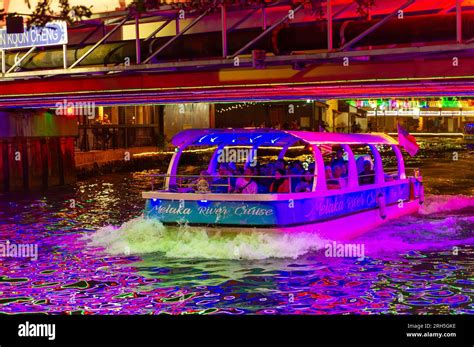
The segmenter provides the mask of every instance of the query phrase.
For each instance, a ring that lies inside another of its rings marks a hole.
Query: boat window
[[[348,187],[348,155],[342,146],[336,145],[319,145],[324,160],[327,189],[342,189]]]
[[[375,158],[373,153],[371,149],[368,145],[351,145],[350,147],[354,154],[358,176],[359,185],[365,185],[374,184],[376,176]]]
[[[399,179],[398,165],[398,161],[395,153],[391,145],[376,145],[377,149],[381,155],[383,168],[384,172],[384,178],[385,182],[393,181]]]
[[[314,176],[315,166],[312,147],[302,142],[298,142],[289,147],[285,154],[284,159],[287,164],[285,169],[285,173],[288,180],[289,191],[293,193],[304,192],[308,192],[312,191]]]
[[[212,157],[217,147],[188,147],[182,153],[179,161],[175,179],[175,185],[169,187],[171,190],[175,190],[181,192],[192,192],[196,191],[205,192],[209,192],[210,190],[211,175],[208,171],[208,167]]]
[[[468,134],[469,135],[474,134],[474,123],[466,123],[464,127],[464,134]]]

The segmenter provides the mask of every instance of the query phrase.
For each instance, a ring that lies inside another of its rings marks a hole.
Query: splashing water
[[[443,212],[460,210],[466,208],[470,207],[474,207],[474,196],[458,195],[427,195],[426,200],[419,211],[421,215],[428,215]]]
[[[208,230],[202,227],[198,228],[185,226],[177,227],[166,227],[157,220],[139,217],[123,224],[119,229],[109,226],[100,229],[94,234],[85,238],[90,241],[89,246],[104,247],[106,252],[114,255],[128,253],[132,254],[163,253],[165,257],[176,258],[231,259],[296,258],[311,251],[316,251],[324,245],[325,241],[310,233],[288,234],[283,234],[252,230],[238,233],[215,231]]]
[[[21,258],[2,258],[0,262],[0,313],[95,314],[157,314],[161,313],[244,314],[474,314],[474,285],[472,274],[474,263],[473,218],[474,214],[473,197],[461,195],[471,191],[468,161],[443,163],[437,160],[435,168],[423,171],[424,177],[436,179],[427,183],[427,193],[451,193],[459,195],[427,195],[426,202],[418,214],[392,221],[351,241],[365,244],[366,255],[364,259],[327,257],[322,249],[327,241],[308,234],[271,234],[260,231],[236,234],[214,232],[201,228],[169,228],[156,221],[136,217],[141,214],[143,203],[140,192],[148,188],[146,173],[114,174],[81,182],[70,191],[61,191],[38,197],[0,197],[0,237],[13,243],[38,245],[38,261]],[[76,200],[76,209],[70,209],[70,199]]]
[[[141,216],[125,223],[118,228],[111,226],[101,228],[93,234],[85,237],[91,247],[102,247],[110,255],[160,253],[169,258],[214,259],[248,259],[289,258],[295,259],[305,254],[323,249],[330,240],[321,239],[317,234],[307,233],[285,233],[267,232],[255,229],[236,233],[210,230],[205,228],[184,226],[176,227],[165,226],[157,220]],[[474,237],[468,238],[465,229],[466,225],[474,226],[474,217],[468,215],[451,217],[442,215],[430,218],[432,215],[451,212],[474,207],[474,197],[464,196],[428,195],[419,215],[406,217],[383,225],[358,238],[354,242],[363,243],[368,254],[374,255],[386,253],[391,254],[413,250],[434,249],[455,245],[459,243],[474,244]]]

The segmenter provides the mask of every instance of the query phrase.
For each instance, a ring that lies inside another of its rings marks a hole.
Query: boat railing
[[[238,178],[249,178],[254,180],[257,184],[259,188],[259,193],[270,193],[269,189],[271,185],[276,179],[274,175],[201,175],[182,174],[178,175],[162,174],[150,174],[152,192],[158,187],[156,190],[176,192],[200,192],[229,193],[234,192],[233,189]],[[288,189],[287,193],[304,192],[312,191],[313,181],[317,175],[312,175],[310,181],[306,181],[307,183],[306,187],[298,187],[297,184],[301,182],[301,178],[309,177],[307,174],[289,174],[281,176],[282,179],[288,179]],[[343,176],[338,178],[332,177],[326,177],[327,189],[340,189],[348,186],[348,176]],[[368,174],[358,174],[359,185],[363,185],[374,184],[376,175],[375,173]],[[399,179],[398,169],[390,171],[384,171],[385,182],[395,181]],[[413,176],[418,179],[421,175],[419,168],[413,168]],[[202,190],[199,189],[199,180],[204,181]],[[169,179],[173,179],[174,184],[169,183]],[[263,184],[265,179],[267,184]]]
[[[276,180],[275,175],[201,175],[180,175],[158,174],[147,175],[151,178],[151,187],[153,192],[156,186],[159,186],[158,190],[162,190],[182,192],[201,192],[198,188],[200,180],[205,181],[203,187],[209,189],[209,192],[224,193],[230,193],[238,178],[249,178],[254,180],[257,184],[259,188],[262,188],[262,180],[268,180],[265,186],[269,188],[272,182]],[[300,178],[308,177],[308,175],[302,174],[300,175],[292,174],[281,176],[281,179],[288,179],[288,193],[294,192],[296,187],[294,188],[295,180],[298,179],[298,184]],[[311,191],[313,179],[317,176],[311,176],[311,181],[308,182],[309,190],[307,191]],[[173,178],[174,184],[169,184],[169,188],[166,190],[167,180]],[[224,190],[227,186],[227,192]],[[220,190],[219,187],[224,188]]]

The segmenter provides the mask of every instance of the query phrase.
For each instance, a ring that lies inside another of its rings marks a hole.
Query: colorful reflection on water
[[[474,313],[474,234],[474,198],[459,194],[473,191],[466,183],[472,169],[471,161],[457,163],[459,173],[465,180],[447,176],[442,185],[437,174],[436,187],[430,193],[445,194],[444,189],[455,195],[430,195],[423,214],[404,218],[372,231],[354,241],[365,244],[366,258],[329,258],[324,255],[324,241],[290,240],[267,236],[227,238],[222,235],[207,237],[203,231],[194,234],[186,230],[153,230],[138,217],[144,205],[139,193],[148,186],[144,173],[110,175],[79,183],[77,188],[49,193],[44,197],[20,196],[0,198],[0,237],[3,242],[38,245],[38,260],[19,258],[2,258],[0,268],[0,313],[93,314],[153,314],[164,313],[239,314],[246,313],[269,314],[395,314]],[[128,221],[119,238],[110,228],[96,230],[109,225],[119,226]],[[452,163],[438,164],[435,172],[453,172]],[[191,258],[183,258],[192,248],[195,255]],[[96,243],[90,244],[90,235],[95,237]],[[428,167],[424,172],[425,177],[430,175]],[[237,246],[240,254],[234,254]]]

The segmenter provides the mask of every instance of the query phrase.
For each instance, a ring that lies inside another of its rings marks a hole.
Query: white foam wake
[[[470,207],[474,207],[474,196],[460,195],[427,195],[425,202],[422,206],[420,210],[420,214],[424,215],[428,215],[448,211],[454,211]]]
[[[374,256],[384,253],[393,253],[397,254],[410,251],[433,250],[441,249],[446,250],[462,245],[474,245],[474,214],[470,213],[474,205],[474,197],[462,195],[428,195],[425,202],[420,211],[420,215],[407,216],[399,220],[395,220],[381,226],[359,237],[356,241],[364,243],[368,254]],[[467,210],[460,213],[463,208]]]
[[[110,255],[160,253],[169,258],[238,259],[296,258],[310,252],[324,248],[328,241],[321,239],[316,233],[275,233],[252,229],[237,233],[217,231],[194,227],[171,227],[165,226],[157,220],[146,218],[142,216],[127,222],[118,228],[111,226],[104,227],[85,237],[91,247],[101,247]],[[465,234],[466,223],[470,226],[474,217],[447,217],[440,220],[425,220],[430,216],[441,212],[454,211],[474,206],[474,197],[459,195],[428,195],[419,213],[424,217],[411,216],[399,221],[390,222],[362,236],[359,240],[367,244],[367,249],[401,251],[431,248],[433,246],[446,246],[457,243],[460,239],[468,243],[472,243],[470,236]]]
[[[306,253],[322,248],[326,242],[320,239],[317,235],[308,233],[295,233],[291,234],[266,232],[253,229],[247,232],[229,233],[210,231],[203,228],[189,227],[169,227],[165,226],[157,220],[139,217],[123,224],[118,228],[110,226],[104,227],[85,237],[91,247],[103,247],[108,254],[116,255],[128,253],[132,254],[163,253],[165,257],[176,258],[232,259],[296,258]]]

